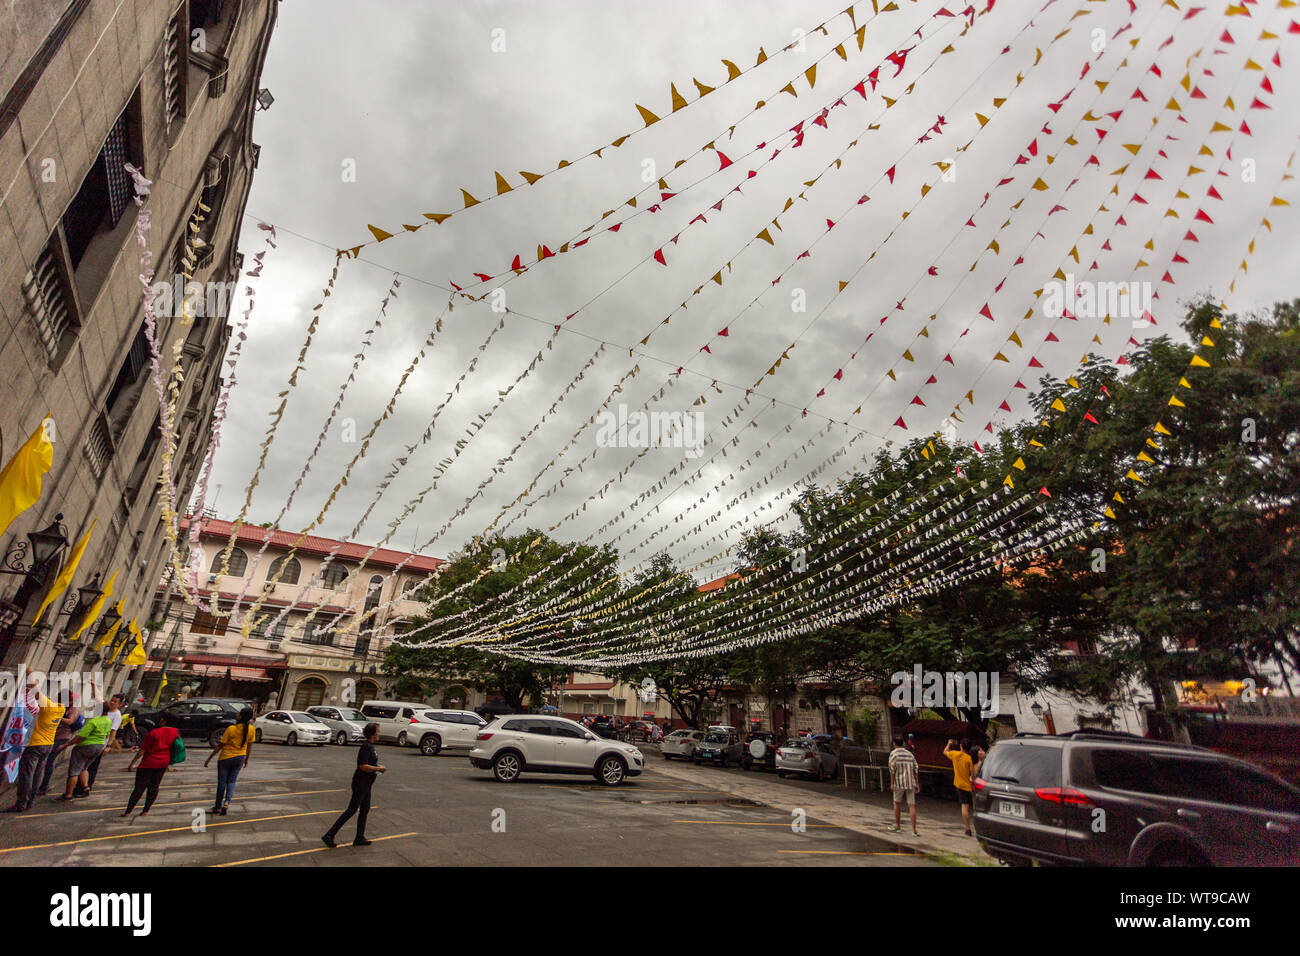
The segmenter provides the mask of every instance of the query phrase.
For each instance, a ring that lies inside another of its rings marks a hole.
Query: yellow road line
[[[790,827],[790,823],[784,822],[780,823],[774,822],[748,822],[726,821],[684,820],[674,820],[673,823],[718,825],[741,826]],[[844,828],[833,825],[803,824],[807,828],[821,828],[844,829]]]
[[[919,856],[919,854],[906,852],[888,852],[850,851],[806,850],[787,850],[783,849],[776,852],[780,853],[811,854],[834,855],[876,855],[899,856]]]
[[[126,810],[124,805],[113,807],[90,808],[77,810],[57,811],[35,814],[24,814],[24,819],[31,819],[54,816]],[[238,800],[249,800],[274,797],[286,797],[327,793],[348,792],[343,788],[280,793],[258,794],[237,797]],[[207,803],[207,799],[196,801],[176,801],[169,803],[155,802],[153,808],[193,805]]]
[[[192,832],[189,825],[145,831],[138,831],[94,837],[83,838],[52,843],[9,848],[0,848],[0,854],[57,847],[151,835],[185,831]],[[208,828],[278,820],[314,815],[333,814],[337,813],[336,809],[319,811],[305,812],[260,818],[243,819],[206,824]]]
[[[208,865],[215,868],[228,867],[280,859],[294,856],[327,851],[329,847],[321,846],[321,847],[237,861]],[[412,832],[374,838],[371,843],[417,835],[416,830]],[[343,844],[349,847],[353,844]]]

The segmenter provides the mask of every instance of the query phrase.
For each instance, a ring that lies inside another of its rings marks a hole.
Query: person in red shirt
[[[179,736],[179,731],[169,725],[168,715],[163,713],[158,716],[158,726],[146,734],[139,744],[136,754],[127,769],[136,771],[135,784],[122,817],[130,816],[141,796],[145,795],[145,804],[140,816],[146,816],[157,797],[163,777],[170,766],[172,745]]]

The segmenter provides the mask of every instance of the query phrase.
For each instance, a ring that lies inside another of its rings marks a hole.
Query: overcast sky
[[[617,541],[624,553],[665,524],[670,527],[636,561],[714,513],[833,420],[843,422],[761,490],[674,551],[681,555],[804,475],[860,430],[867,433],[825,478],[880,446],[934,430],[969,388],[976,393],[960,437],[1024,414],[1027,391],[1012,390],[1013,415],[994,412],[1017,378],[1032,386],[1031,353],[1056,375],[1068,374],[1097,332],[1105,355],[1118,356],[1129,337],[1175,330],[1179,300],[1207,290],[1223,297],[1298,137],[1296,37],[1286,35],[1287,11],[1221,19],[1212,7],[1187,21],[1173,8],[1145,3],[1057,113],[1048,108],[1074,87],[1100,28],[1108,41],[1130,16],[1127,2],[1052,4],[1028,27],[1040,2],[1002,0],[963,37],[961,18],[933,18],[933,0],[874,17],[869,0],[854,10],[868,34],[859,53],[850,18],[832,3],[425,2],[285,0],[262,79],[276,100],[254,125],[261,153],[240,247],[250,256],[261,248],[260,219],[279,228],[278,248],[268,254],[208,497],[224,518],[239,512],[261,442],[333,262],[333,249],[369,240],[368,222],[399,234],[343,263],[246,520],[274,520],[308,457],[395,270],[407,274],[282,528],[300,530],[312,520],[359,445],[343,441],[347,418],[364,435],[446,303],[450,280],[479,293],[501,286],[512,312],[438,422],[431,441],[411,454],[355,540],[374,543],[560,324],[554,348],[509,397],[391,540],[403,550],[426,544],[563,391],[603,340],[610,344],[580,384],[489,485],[483,498],[426,549],[450,555],[527,486],[635,362],[641,367],[618,401],[634,410],[685,367],[655,410],[701,412],[714,450],[741,436],[690,488],[664,487],[662,511]],[[397,456],[403,455],[503,315],[462,299],[317,532],[347,536]],[[1024,315],[1057,268],[1102,281],[1159,280],[1176,250],[1188,259],[1159,290],[1156,329]],[[639,449],[596,448],[593,427],[537,485],[540,493],[586,457],[583,470],[509,528],[554,524],[633,459]],[[1229,305],[1249,309],[1295,295],[1296,206],[1278,209]],[[679,448],[650,450],[612,491],[554,533],[565,540],[587,536],[684,459]],[[509,264],[575,238],[611,208],[605,227],[641,211],[615,234],[598,227],[590,243],[512,277]],[[1255,136],[1237,134],[1228,176],[1213,178],[1223,201],[1202,199],[1234,133],[1207,134],[1216,119],[1237,127],[1244,116]],[[462,208],[462,187],[481,200],[495,195],[498,170],[515,190],[411,235],[400,227]],[[749,386],[797,339],[797,346],[736,422],[723,423]],[[676,195],[653,214],[642,173],[648,159]],[[893,52],[912,45],[899,77],[887,62],[865,101],[850,90]],[[663,118],[600,158],[577,158],[644,126],[635,103]],[[788,129],[844,96],[795,150]],[[700,101],[693,80],[720,87],[729,59],[748,72]],[[826,19],[830,36],[808,35],[803,52],[779,49]],[[1281,35],[1282,67],[1269,63],[1277,41],[1255,42],[1265,24]],[[1248,56],[1265,65],[1276,96],[1257,89],[1264,73],[1241,70]],[[1178,83],[1198,46],[1191,78],[1206,96],[1192,99]],[[519,171],[549,172],[563,159],[575,164],[525,188]],[[722,480],[727,483],[677,525],[671,519]],[[646,511],[642,507],[598,536],[610,541]],[[670,81],[691,105],[671,116]],[[952,180],[920,193],[954,157]],[[1257,183],[1242,182],[1241,160],[1256,160]],[[778,438],[752,467],[738,471],[746,456]],[[806,291],[807,312],[793,311],[794,289]],[[1081,119],[1122,108],[1118,122]],[[1257,92],[1274,109],[1245,111]],[[1079,7],[1090,11],[1054,42]],[[1163,107],[1172,95],[1187,121]],[[638,341],[671,313],[645,347]],[[943,116],[939,135],[917,142]],[[760,46],[770,59],[751,72]],[[818,61],[814,89],[803,73]],[[1189,227],[1201,242],[1178,244]],[[721,548],[695,549],[692,563]],[[1214,220],[1192,223],[1199,206]],[[1184,178],[1192,162],[1209,172]],[[1012,362],[989,364],[1000,348]],[[773,245],[753,238],[767,226]]]

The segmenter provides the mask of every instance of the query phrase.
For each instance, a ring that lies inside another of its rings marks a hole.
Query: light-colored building
[[[273,693],[275,704],[300,709],[322,703],[358,705],[369,699],[394,697],[394,676],[383,670],[383,656],[401,620],[424,613],[424,605],[403,595],[413,596],[416,585],[442,565],[443,560],[380,547],[366,559],[369,546],[318,536],[309,536],[247,524],[240,526],[228,559],[223,555],[235,526],[230,520],[188,517],[182,520],[183,535],[188,538],[191,522],[198,520],[200,557],[188,559],[200,572],[195,603],[184,600],[170,570],[157,585],[159,600],[165,604],[163,630],[151,650],[143,687],[150,700],[166,671],[167,685],[162,700],[187,689],[189,696],[231,696],[266,703]],[[245,613],[279,574],[244,638]],[[239,618],[229,616],[239,600]]]
[[[236,244],[258,151],[251,138],[257,93],[278,4],[269,0],[9,0],[0,19],[0,455],[6,460],[50,414],[54,431],[54,459],[38,502],[17,518],[0,545],[22,568],[28,532],[48,527],[59,515],[66,540],[74,543],[95,523],[95,529],[66,595],[117,572],[112,601],[124,598],[125,616],[146,625],[165,558],[157,485],[162,456],[158,396],[152,387],[132,179],[123,165],[131,162],[152,182],[147,240],[158,282],[174,282],[183,265],[206,292],[188,323],[169,302],[158,301],[157,336],[167,370],[173,341],[183,340],[183,379],[177,407],[174,479],[178,501],[187,501],[206,451],[228,337],[228,293],[242,270]],[[104,669],[89,639],[71,643],[61,637],[80,613],[61,598],[50,621],[30,626],[40,598],[13,605],[24,578],[15,574],[0,579],[11,623],[0,636],[0,664],[12,668],[24,662],[42,670]],[[109,691],[122,686],[129,670],[108,667]]]

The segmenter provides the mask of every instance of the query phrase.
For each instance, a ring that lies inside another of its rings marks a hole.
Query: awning
[[[174,675],[191,675],[201,677],[222,677],[229,673],[231,680],[258,682],[268,682],[273,680],[265,669],[238,667],[225,667],[218,665],[194,665],[186,663],[174,663],[167,668],[168,673]],[[147,671],[155,673],[162,669],[161,662],[148,662]]]

